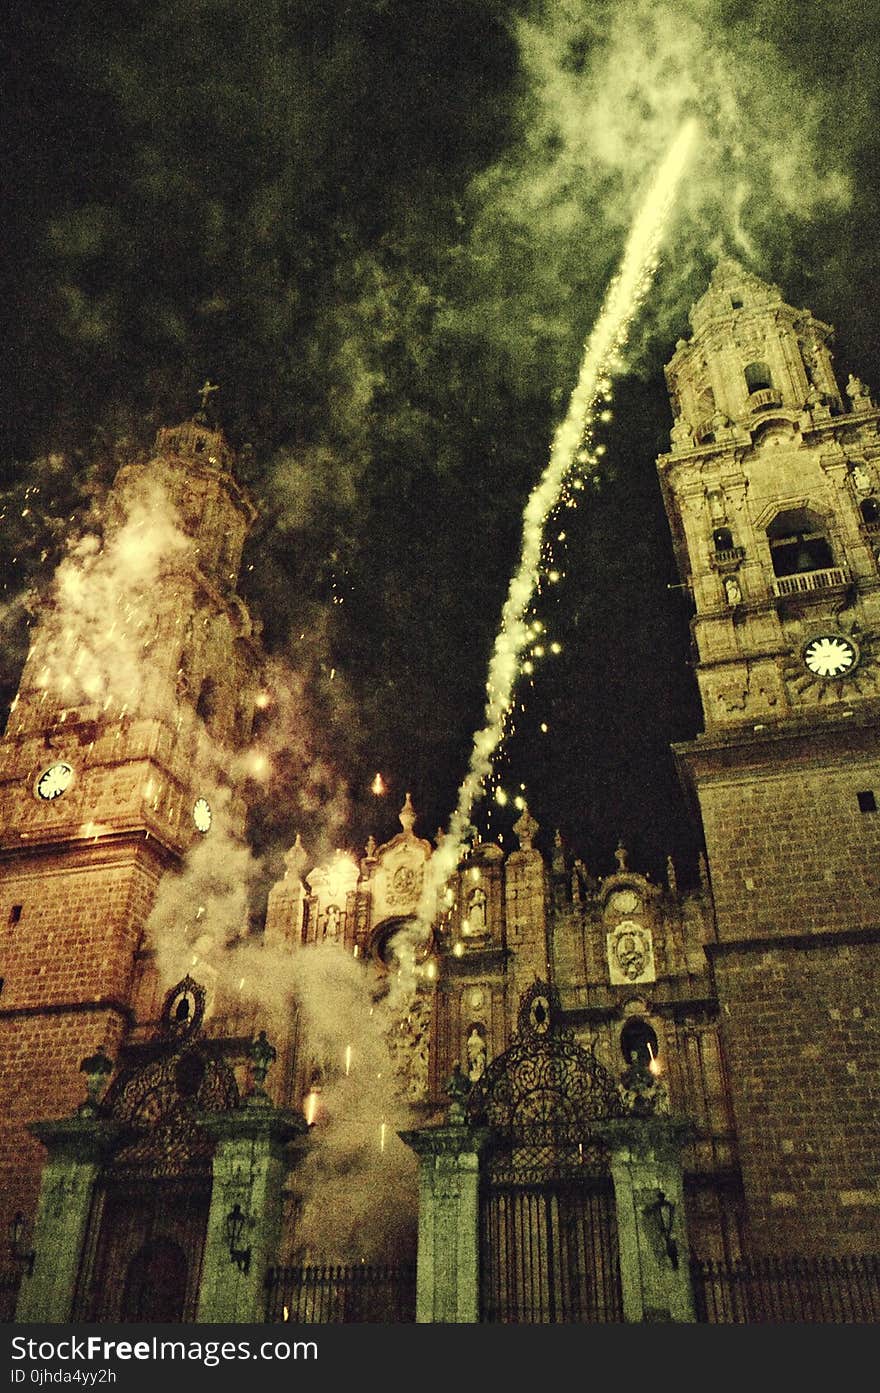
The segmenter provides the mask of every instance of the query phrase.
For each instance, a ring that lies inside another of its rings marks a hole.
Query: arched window
[[[772,377],[769,366],[765,363],[756,361],[747,365],[744,370],[747,387],[749,393],[768,389],[772,387]]]
[[[621,1030],[620,1045],[623,1056],[627,1064],[632,1063],[632,1054],[636,1054],[638,1063],[644,1067],[650,1067],[651,1062],[658,1056],[658,1040],[655,1032],[649,1023],[642,1017],[634,1016],[628,1019]]]
[[[716,552],[720,552],[732,550],[734,546],[733,535],[729,528],[722,527],[714,530],[712,536],[714,548]]]
[[[880,501],[873,497],[869,497],[862,500],[859,504],[860,512],[864,523],[869,524],[877,523],[880,519]]]
[[[821,517],[807,508],[785,510],[777,515],[767,530],[773,568],[776,576],[783,577],[805,572],[827,569],[835,565],[833,553]]]

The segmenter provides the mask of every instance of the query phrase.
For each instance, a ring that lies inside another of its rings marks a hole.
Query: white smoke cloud
[[[48,699],[64,705],[95,704],[111,715],[140,708],[148,679],[148,664],[143,660],[157,626],[155,587],[164,568],[175,563],[191,544],[180,526],[176,510],[158,482],[144,475],[125,499],[125,513],[119,525],[108,529],[105,537],[91,530],[74,541],[58,568],[42,616],[36,650],[32,657],[36,685],[45,691]]]
[[[853,186],[845,142],[829,139],[840,94],[804,78],[752,22],[733,23],[722,0],[611,0],[587,7],[559,4],[543,7],[539,18],[519,21],[517,32],[525,83],[519,140],[501,160],[476,180],[471,194],[478,211],[470,248],[486,265],[486,302],[478,307],[487,332],[502,334],[508,318],[493,297],[506,295],[517,308],[510,349],[511,372],[524,372],[542,338],[567,342],[571,329],[609,273],[610,262],[632,218],[648,170],[657,165],[686,118],[697,117],[701,132],[700,149],[681,191],[668,272],[658,282],[647,327],[653,338],[668,338],[693,298],[693,273],[726,250],[752,262],[759,274],[767,257],[784,261],[794,226],[849,204]],[[528,276],[509,270],[511,246],[522,249]],[[638,361],[646,341],[629,349],[629,362]],[[572,303],[572,286],[583,285],[587,296]]]

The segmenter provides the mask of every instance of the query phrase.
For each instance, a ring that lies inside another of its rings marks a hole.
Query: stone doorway
[[[77,1298],[76,1319],[89,1322],[195,1322],[210,1196],[210,1179],[181,1184],[145,1183],[137,1185],[109,1180],[96,1194]]]

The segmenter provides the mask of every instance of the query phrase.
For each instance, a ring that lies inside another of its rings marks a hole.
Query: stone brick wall
[[[877,1121],[880,1110],[880,1077],[877,1066],[880,1037],[880,932],[777,943],[719,946],[711,951],[721,1010],[722,1034],[737,1126],[740,1157],[754,1251],[761,1253],[839,1254],[880,1251],[880,1180]]]
[[[79,1062],[102,1044],[114,1058],[127,1023],[136,950],[161,869],[148,843],[136,843],[25,857],[8,860],[0,887],[0,973],[4,980],[0,1001],[0,1055],[3,1077],[3,1109],[0,1115],[0,1193],[3,1197],[0,1234],[17,1208],[31,1214],[36,1199],[44,1151],[26,1130],[29,1122],[68,1115],[86,1097]]]
[[[702,785],[700,796],[719,936],[724,939],[872,926],[880,921],[880,811],[861,813],[856,793],[874,790],[880,809],[880,760],[853,765],[820,763],[760,774],[750,770]]]
[[[70,1114],[86,1096],[85,1082],[79,1070],[80,1061],[103,1044],[112,1058],[116,1059],[126,1020],[118,1010],[97,1006],[73,1011],[34,1011],[21,1014],[0,1013],[0,1058],[3,1062],[4,1098],[0,1124],[0,1234],[7,1234],[10,1219],[19,1210],[31,1217],[35,1209],[45,1149],[26,1129],[33,1120],[57,1118]]]

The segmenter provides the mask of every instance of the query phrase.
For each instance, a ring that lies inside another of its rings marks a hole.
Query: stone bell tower
[[[808,312],[786,305],[779,290],[725,260],[691,313],[692,337],[679,343],[666,372],[674,418],[671,450],[657,461],[682,581],[692,590],[694,655],[706,729],[696,740],[674,747],[679,767],[702,818],[714,897],[718,944],[710,947],[728,1051],[746,1189],[757,1244],[767,1251],[854,1251],[880,1238],[880,1194],[869,1152],[870,1091],[866,1076],[878,994],[880,895],[880,413],[864,385],[852,376],[841,393],[829,350],[832,330]]]
[[[0,1216],[2,1233],[12,1213],[32,1210],[43,1153],[25,1124],[65,1114],[84,1096],[78,1062],[102,1046],[114,1057],[134,1022],[135,964],[159,880],[198,841],[224,825],[243,832],[244,807],[233,786],[230,760],[249,738],[261,663],[258,639],[246,608],[235,592],[242,547],[255,510],[232,474],[232,456],[223,438],[201,415],[174,428],[160,430],[151,459],[120,468],[98,525],[71,547],[35,620],[30,651],[0,750],[0,1177],[9,1212]]]

